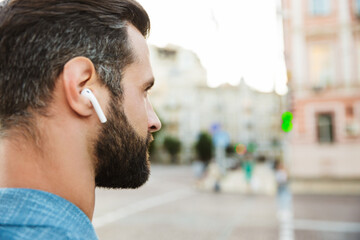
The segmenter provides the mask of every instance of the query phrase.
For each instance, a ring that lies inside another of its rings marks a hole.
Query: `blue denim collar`
[[[31,226],[37,227],[41,226],[46,227],[52,227],[62,229],[67,232],[77,232],[84,236],[96,236],[93,226],[87,216],[76,206],[72,203],[54,194],[39,190],[18,188],[0,188],[0,225]]]

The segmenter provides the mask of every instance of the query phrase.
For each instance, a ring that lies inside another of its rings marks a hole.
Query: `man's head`
[[[67,117],[63,119],[64,124],[71,121],[88,126],[83,134],[86,139],[86,146],[94,168],[96,182],[97,186],[119,188],[138,187],[146,181],[149,174],[149,167],[147,149],[152,137],[150,133],[158,130],[161,126],[146,94],[154,82],[145,39],[150,29],[150,22],[147,14],[139,4],[132,0],[13,0],[5,2],[0,11],[0,132],[3,137],[11,136],[14,132],[20,132],[28,138],[36,140],[45,133],[39,131],[39,116],[46,118],[54,118],[63,113],[57,109],[66,109]],[[100,102],[108,119],[107,123],[94,122],[94,112],[88,101],[79,94],[84,87],[91,89]],[[60,106],[58,98],[64,94],[64,106]],[[91,130],[94,125],[95,131]]]

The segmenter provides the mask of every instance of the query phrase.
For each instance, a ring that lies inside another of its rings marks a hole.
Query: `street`
[[[232,193],[220,193],[199,191],[194,187],[195,179],[190,166],[169,166],[153,165],[149,181],[141,188],[134,190],[113,190],[97,189],[95,210],[93,222],[97,233],[101,240],[123,239],[150,240],[180,239],[213,240],[233,240],[238,239],[255,240],[262,239],[266,240],[279,239],[287,240],[332,239],[337,240],[341,239],[352,240],[360,239],[360,196],[325,196],[305,195],[293,196],[293,212],[278,212],[276,196],[247,195]]]

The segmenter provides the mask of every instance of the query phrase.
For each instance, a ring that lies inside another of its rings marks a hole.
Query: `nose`
[[[161,123],[150,102],[148,100],[148,112],[147,110],[148,118],[148,130],[151,134],[152,133],[159,131],[161,128]]]

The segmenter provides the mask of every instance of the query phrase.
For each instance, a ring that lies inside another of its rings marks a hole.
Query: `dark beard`
[[[97,187],[114,188],[137,188],[144,184],[148,179],[150,172],[150,166],[148,150],[152,136],[149,132],[146,139],[143,138],[136,133],[134,129],[129,123],[123,109],[120,101],[118,98],[112,97],[109,110],[107,116],[108,121],[103,125],[97,141],[95,143],[95,157],[96,161],[95,174],[95,183]]]

